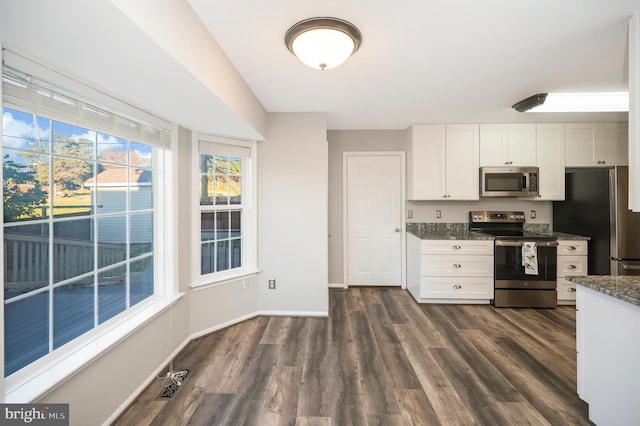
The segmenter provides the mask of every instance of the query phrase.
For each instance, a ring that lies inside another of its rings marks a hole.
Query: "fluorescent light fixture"
[[[559,93],[539,94],[532,96],[517,103],[511,107],[520,112],[627,112],[629,109],[629,92],[592,92],[590,93]]]
[[[290,28],[285,35],[285,43],[288,49],[304,63],[310,67],[322,70],[333,68],[341,64],[357,51],[362,41],[361,33],[352,23],[336,18],[323,17],[307,19],[299,22]]]

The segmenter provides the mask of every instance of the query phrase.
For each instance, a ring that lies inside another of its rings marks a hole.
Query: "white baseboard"
[[[320,311],[316,312],[310,311],[259,311],[258,315],[265,316],[282,316],[305,317],[328,317],[328,311]]]
[[[328,287],[331,288],[345,288],[347,287],[343,284],[339,283],[329,283]]]

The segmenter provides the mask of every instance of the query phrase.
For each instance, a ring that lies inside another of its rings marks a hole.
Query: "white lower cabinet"
[[[494,287],[493,248],[493,241],[487,240],[422,240],[409,233],[407,240],[407,289],[419,303],[489,303],[493,296]]]
[[[576,284],[568,281],[563,277],[570,276],[580,276],[587,275],[588,271],[587,240],[559,240],[557,254],[557,290],[558,304],[575,304],[576,296]]]

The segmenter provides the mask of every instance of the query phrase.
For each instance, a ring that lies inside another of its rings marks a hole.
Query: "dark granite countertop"
[[[407,223],[407,232],[421,239],[426,240],[492,240],[495,239],[491,236],[475,232],[469,231],[467,223]]]
[[[640,276],[593,276],[569,276],[564,278],[567,280],[583,286],[622,300],[631,303],[640,307]]]
[[[470,231],[468,229],[468,223],[407,223],[407,232],[421,239],[428,240],[492,240],[495,238],[488,235]],[[548,224],[525,224],[525,230],[532,235],[536,234],[555,237],[559,240],[589,240],[589,237],[551,231]]]

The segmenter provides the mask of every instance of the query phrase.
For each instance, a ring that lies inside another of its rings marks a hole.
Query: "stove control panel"
[[[469,211],[469,223],[525,223],[525,215],[523,211]]]

